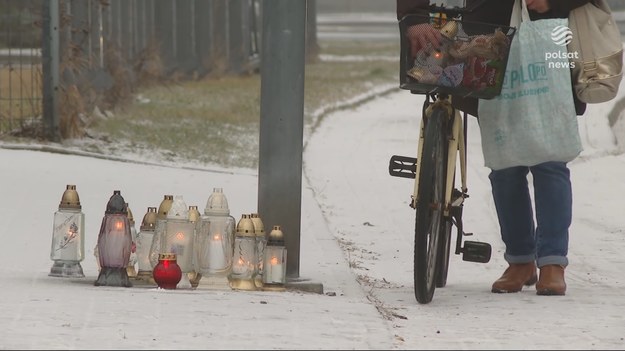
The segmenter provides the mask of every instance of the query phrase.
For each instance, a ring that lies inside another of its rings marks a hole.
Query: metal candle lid
[[[189,220],[194,223],[195,223],[200,220],[201,215],[198,209],[198,206],[194,205],[190,205],[189,208],[188,212],[189,214]]]
[[[250,216],[254,226],[254,232],[256,236],[264,236],[265,231],[263,222],[258,213],[251,213]]]
[[[255,236],[254,231],[254,225],[252,221],[252,220],[248,214],[243,214],[237,225],[236,231],[236,235],[239,236],[248,237],[253,237]]]
[[[170,210],[171,206],[173,202],[173,195],[164,195],[164,198],[160,204],[158,210],[158,218],[161,219],[165,219],[169,210]]]
[[[172,261],[177,260],[177,256],[176,253],[160,253],[158,259],[161,260],[168,261]]]
[[[59,209],[81,209],[81,206],[79,196],[76,190],[76,185],[67,185],[59,205]]]
[[[149,230],[154,231],[157,218],[157,211],[156,207],[148,207],[147,211],[143,218],[141,225],[140,230],[143,231]]]
[[[230,213],[228,202],[226,197],[223,192],[223,188],[214,188],[212,193],[209,197],[204,211],[205,215],[228,216]]]
[[[274,225],[273,228],[268,237],[267,244],[269,246],[284,246],[285,242],[284,241],[284,236],[280,225]]]
[[[113,194],[110,198],[107,204],[106,210],[106,214],[127,214],[126,203],[119,190],[114,190]]]

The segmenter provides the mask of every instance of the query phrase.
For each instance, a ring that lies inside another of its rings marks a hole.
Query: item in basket
[[[449,21],[444,24],[444,26],[439,30],[441,34],[441,35],[450,40],[454,40],[458,32],[458,22],[454,21]]]
[[[449,56],[448,49],[451,44],[452,43],[448,41],[444,41],[438,49],[434,49],[430,44],[417,52],[414,62],[414,66],[426,66],[428,67],[432,66],[445,67],[448,63]]]
[[[442,67],[436,66],[416,66],[408,70],[407,74],[416,80],[420,83],[427,84],[435,84],[438,80],[443,71]]]
[[[463,80],[463,71],[464,63],[459,63],[461,64],[451,65],[443,69],[443,72],[438,81],[438,85],[449,87],[455,87],[459,85]]]
[[[473,90],[481,90],[498,85],[500,77],[501,65],[501,61],[476,57],[472,57],[467,60],[467,63],[464,67],[464,75],[462,85]]]
[[[445,65],[445,58],[443,52],[442,52],[438,50],[433,50],[426,60],[426,64],[429,66],[436,66],[440,67],[444,65]]]
[[[501,29],[497,28],[493,34],[483,35],[478,35],[473,37],[468,41],[456,41],[453,47],[449,48],[449,54],[456,59],[465,59],[469,57],[478,57],[490,59],[504,59],[510,45],[510,39],[503,33]]]

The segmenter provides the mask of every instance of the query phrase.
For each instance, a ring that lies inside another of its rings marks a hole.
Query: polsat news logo
[[[567,46],[573,39],[573,33],[569,27],[562,25],[557,25],[551,32],[551,38],[556,45],[563,47],[564,50],[559,50],[545,53],[545,59],[548,68],[568,68],[570,69],[575,68],[575,63],[572,59],[579,59],[579,53],[575,51],[571,52],[568,51]]]
[[[551,37],[555,44],[556,44],[560,46],[565,46],[569,44],[572,40],[573,36],[573,34],[570,28],[566,26],[561,25],[554,27],[554,28],[551,33]]]

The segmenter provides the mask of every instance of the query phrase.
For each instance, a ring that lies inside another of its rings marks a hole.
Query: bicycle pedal
[[[389,174],[392,176],[402,177],[405,178],[410,178],[414,179],[416,176],[416,171],[417,159],[410,157],[395,155],[393,155],[389,162]]]
[[[464,246],[462,250],[462,257],[463,261],[475,262],[480,263],[485,263],[489,262],[491,256],[492,250],[491,245],[487,243],[474,241],[464,241]]]

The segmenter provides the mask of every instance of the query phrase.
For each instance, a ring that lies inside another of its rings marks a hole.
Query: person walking
[[[567,163],[554,161],[534,165],[511,167],[498,170],[491,170],[489,177],[502,240],[505,245],[504,258],[508,266],[500,277],[492,284],[491,291],[495,293],[511,293],[521,291],[524,286],[536,285],[537,295],[565,295],[566,291],[565,270],[568,265],[569,228],[572,220],[572,188],[569,169]],[[467,8],[480,3],[473,12],[463,15],[463,20],[488,23],[505,26],[509,25],[515,0],[466,0]],[[592,0],[525,0],[531,21],[550,18],[567,18],[570,11]],[[421,28],[407,31],[412,54],[429,43],[436,47],[440,44],[440,32],[427,23],[414,25]],[[429,0],[396,0],[397,19],[401,20],[405,16],[411,14],[428,15]],[[452,101],[454,107],[478,118],[478,99],[454,97]],[[585,113],[586,105],[573,96],[577,116]],[[531,172],[534,189],[534,203],[530,196],[528,177]]]

